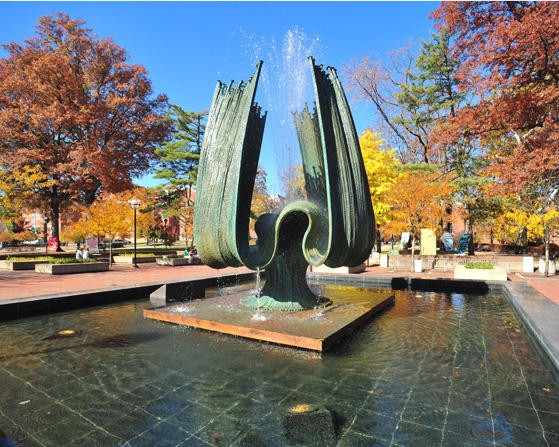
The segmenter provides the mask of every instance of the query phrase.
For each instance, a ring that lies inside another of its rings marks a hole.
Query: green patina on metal
[[[316,65],[313,58],[309,57],[313,78],[316,101],[312,113],[307,109],[293,114],[301,151],[308,200],[290,203],[278,213],[261,215],[256,222],[257,245],[248,245],[250,207],[266,117],[254,100],[262,63],[258,63],[255,72],[248,82],[235,87],[218,82],[209,114],[199,167],[194,227],[197,250],[203,262],[214,268],[246,265],[249,269],[266,269],[266,283],[259,296],[243,298],[242,302],[249,306],[268,309],[293,311],[328,305],[328,299],[318,299],[306,284],[307,265],[336,267],[358,265],[366,260],[374,243],[374,215],[357,134],[349,106],[335,69]]]

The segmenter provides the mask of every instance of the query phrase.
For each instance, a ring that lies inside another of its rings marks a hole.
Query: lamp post
[[[137,255],[137,243],[136,230],[137,226],[136,213],[141,203],[140,200],[134,198],[129,201],[130,204],[134,211],[134,253],[133,268],[138,268],[136,257]]]

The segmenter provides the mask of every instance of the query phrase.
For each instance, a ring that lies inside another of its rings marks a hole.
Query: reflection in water
[[[142,343],[150,342],[162,337],[162,334],[152,333],[133,333],[131,334],[121,333],[110,336],[101,338],[88,342],[69,345],[58,345],[51,343],[47,346],[43,348],[34,350],[27,352],[21,352],[0,356],[0,361],[7,360],[19,357],[33,356],[52,353],[58,351],[87,348],[87,347],[104,348],[123,348]],[[69,338],[69,336],[57,333],[43,339],[45,341],[49,341]],[[72,337],[77,336],[83,331],[75,331]]]
[[[388,445],[557,445],[559,388],[526,337],[503,297],[495,295],[476,296],[427,292],[416,298],[414,292],[395,291],[396,303],[330,352],[321,354],[251,341],[142,319],[142,305],[130,303],[7,322],[0,327],[0,427],[20,445],[109,445],[156,445],[161,438],[169,445],[248,445],[253,439],[263,446],[289,445],[281,419],[287,410],[301,403],[330,409],[341,417],[338,435],[342,445]],[[320,292],[352,301],[367,300],[371,291],[334,286]],[[51,337],[62,330],[71,328],[79,333],[76,337]],[[327,318],[328,309],[323,309],[321,318]]]

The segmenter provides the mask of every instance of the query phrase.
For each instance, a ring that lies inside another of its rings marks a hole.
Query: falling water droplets
[[[260,271],[260,267],[256,267],[255,280],[255,292],[257,300],[257,303],[260,304],[260,299],[261,291],[260,284],[261,278]]]
[[[267,319],[263,314],[260,308],[261,291],[260,284],[261,277],[260,274],[260,269],[261,268],[257,267],[255,276],[256,276],[255,292],[257,307],[255,312],[251,319],[253,321],[266,321]]]
[[[322,52],[322,46],[319,36],[308,36],[302,28],[295,26],[285,32],[279,39],[274,36],[265,38],[246,32],[240,32],[243,38],[242,47],[244,55],[253,67],[260,60],[264,61],[261,77],[259,93],[257,100],[268,113],[262,149],[261,161],[267,152],[270,158],[275,160],[278,177],[288,180],[294,175],[295,166],[301,163],[299,148],[292,116],[293,112],[302,110],[307,103],[311,109],[314,98],[312,81],[308,58],[310,56],[320,59]],[[270,169],[265,165],[266,172],[271,173]]]

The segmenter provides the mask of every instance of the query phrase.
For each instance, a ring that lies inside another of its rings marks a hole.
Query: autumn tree
[[[39,189],[52,187],[52,180],[41,170],[40,166],[23,166],[20,170],[0,169],[0,218],[5,219],[13,219],[20,216],[26,210],[30,208],[30,204],[34,202],[35,195]]]
[[[463,138],[465,133],[490,147],[491,173],[499,178],[498,185],[503,192],[519,192],[528,184],[546,178],[551,180],[546,194],[550,195],[559,185],[559,152],[557,148],[559,125],[557,118],[559,109],[559,4],[555,2],[445,2],[433,14],[440,29],[448,29],[453,37],[452,56],[462,61],[457,75],[460,90],[475,95],[475,101],[460,110],[437,134],[441,144],[449,145]]]
[[[426,228],[435,229],[440,235],[441,231],[440,222],[445,215],[448,201],[454,192],[454,187],[452,182],[429,167],[424,165],[403,165],[402,174],[391,188],[389,194],[389,202],[393,219],[386,224],[386,229],[396,234],[405,231],[409,231],[412,242],[412,269],[415,252],[415,242],[419,238],[421,229]]]
[[[80,235],[84,238],[89,235],[94,236],[98,238],[102,237],[109,240],[110,257],[112,258],[112,245],[111,241],[118,235],[125,237],[133,233],[133,219],[134,213],[129,201],[133,198],[139,199],[142,204],[142,208],[137,213],[137,228],[146,232],[150,226],[155,222],[152,213],[142,213],[142,210],[149,205],[145,189],[141,188],[136,189],[113,194],[111,193],[104,193],[93,203],[89,206],[83,208],[81,218],[67,229],[68,233]]]
[[[384,139],[377,133],[368,129],[363,132],[359,139],[363,159],[373,206],[375,214],[375,221],[381,226],[387,223],[391,218],[389,198],[389,193],[391,188],[396,182],[400,174],[399,169],[400,163],[395,153],[395,149],[387,150],[383,148]]]
[[[439,164],[444,170],[455,169],[454,164],[465,158],[463,153],[455,154],[457,146],[446,148],[442,151],[435,148],[431,140],[433,128],[438,125],[439,121],[453,115],[464,98],[457,90],[455,77],[458,67],[457,61],[451,58],[449,52],[449,32],[443,31],[432,36],[430,41],[422,41],[422,46],[417,56],[408,48],[403,48],[392,53],[389,58],[383,61],[366,57],[343,69],[351,92],[355,95],[356,99],[372,103],[380,118],[379,122],[383,125],[382,133],[388,137],[391,145],[398,148],[398,154],[402,161],[408,163],[422,162]],[[468,150],[467,146],[461,146],[460,151]]]
[[[549,270],[550,248],[550,242],[553,236],[557,235],[559,228],[559,209],[553,205],[542,207],[527,201],[528,197],[514,197],[510,196],[505,210],[496,218],[494,227],[495,235],[501,242],[516,245],[524,245],[528,243],[544,243],[544,247],[543,256],[545,260],[545,271],[543,272],[547,277]]]
[[[127,201],[117,195],[108,194],[100,197],[92,204],[88,207],[84,209],[82,217],[79,221],[72,225],[69,231],[74,234],[81,235],[85,238],[89,235],[105,238],[109,240],[109,263],[111,262],[112,256],[112,245],[111,241],[115,238],[117,234],[127,234],[132,224],[132,216],[130,212],[130,206]],[[127,199],[129,194],[125,194]]]
[[[154,160],[154,147],[166,139],[170,125],[164,119],[168,105],[166,96],[161,95],[154,97],[145,67],[128,63],[126,51],[110,39],[100,39],[87,28],[83,20],[75,20],[59,12],[56,17],[44,16],[39,19],[36,35],[22,44],[10,43],[4,46],[10,55],[0,60],[0,169],[22,172],[26,169],[36,169],[41,180],[27,189],[33,189],[33,205],[46,204],[51,217],[53,236],[59,236],[59,213],[71,200],[90,205],[101,191],[120,191],[131,188],[133,178],[144,174]]]
[[[557,231],[557,200],[556,196],[559,191],[557,187],[550,191],[550,178],[543,178],[538,181],[533,181],[519,192],[515,194],[516,201],[519,209],[529,216],[529,223],[526,227],[526,235],[529,230],[532,234],[537,236],[544,243],[545,273],[547,277],[549,261],[550,249],[550,245],[553,234]],[[528,237],[525,237],[524,243],[528,242]],[[539,223],[540,227],[536,228]]]
[[[438,131],[442,144],[449,144],[462,138],[465,131],[489,147],[488,155],[491,162],[488,172],[497,178],[493,192],[514,194],[525,203],[536,203],[537,214],[543,215],[556,204],[559,185],[559,153],[557,146],[559,139],[559,123],[557,119],[559,108],[559,5],[555,2],[446,2],[433,13],[439,28],[449,29],[454,39],[452,54],[463,62],[458,75],[460,90],[476,93],[476,101],[464,108]]]
[[[168,116],[173,125],[173,133],[171,139],[155,150],[155,152],[159,159],[159,167],[156,171],[155,178],[164,179],[167,183],[160,189],[159,206],[167,217],[175,217],[182,222],[187,233],[186,240],[188,241],[188,234],[193,234],[191,229],[193,220],[194,195],[193,190],[197,180],[198,165],[208,111],[198,112],[186,111],[178,105],[172,105]]]

